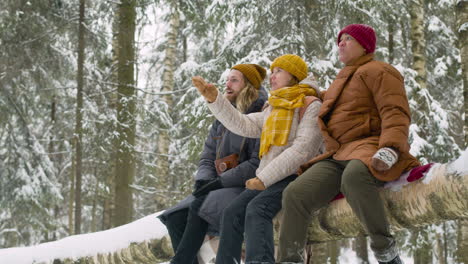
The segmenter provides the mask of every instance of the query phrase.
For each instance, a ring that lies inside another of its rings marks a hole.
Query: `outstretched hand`
[[[198,76],[194,76],[193,78],[192,76],[192,81],[193,85],[197,88],[200,94],[205,97],[206,100],[211,103],[215,101],[218,94],[218,91],[216,87],[212,84],[206,82],[202,77]]]

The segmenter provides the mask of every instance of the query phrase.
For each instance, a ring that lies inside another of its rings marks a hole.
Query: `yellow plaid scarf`
[[[271,95],[268,101],[273,108],[262,129],[259,157],[261,157],[268,152],[271,145],[281,146],[286,145],[291,127],[294,114],[294,109],[304,106],[304,100],[305,96],[317,96],[316,91],[306,84],[299,84],[291,87],[286,87],[276,90],[271,91]]]

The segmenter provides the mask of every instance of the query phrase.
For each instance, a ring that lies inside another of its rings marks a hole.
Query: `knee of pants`
[[[265,214],[265,208],[261,208],[264,207],[260,204],[252,203],[252,202],[248,204],[246,208],[246,214],[245,218],[246,220],[246,224],[252,220],[253,219],[255,219],[259,217],[263,217]]]
[[[167,229],[173,231],[182,230],[182,232],[185,228],[187,220],[187,211],[189,210],[182,210],[179,212],[175,212],[171,214],[168,215],[165,224]]]
[[[298,195],[296,194],[302,191],[303,189],[297,181],[293,181],[287,186],[283,192],[282,203],[283,207],[286,207],[286,205],[293,204],[300,200]]]
[[[375,181],[374,177],[370,172],[367,167],[362,161],[358,160],[351,160],[346,167],[342,175],[341,184],[341,190],[344,194],[349,193],[359,192],[364,186],[369,185],[375,185]]]
[[[222,216],[223,222],[232,222],[236,220],[237,219],[243,218],[245,214],[245,209],[242,205],[238,205],[238,204],[234,202],[227,206],[223,211]]]

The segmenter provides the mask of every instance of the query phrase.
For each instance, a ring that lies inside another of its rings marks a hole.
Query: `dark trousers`
[[[170,214],[166,223],[172,243],[175,254],[170,263],[179,264],[198,264],[197,254],[204,240],[208,227],[208,223],[199,216],[198,213],[206,197],[207,196],[203,196],[195,199],[191,204],[189,209],[178,211]]]
[[[286,188],[283,197],[283,217],[280,228],[280,237],[278,262],[300,262],[307,237],[307,230],[314,212],[325,206],[341,191],[345,196],[352,209],[368,233],[371,240],[370,245],[378,261],[388,262],[397,256],[397,251],[394,238],[391,236],[383,202],[379,193],[379,187],[383,186],[383,182],[376,179],[370,172],[365,164],[359,160],[341,161],[326,159],[315,164]]]
[[[286,186],[298,176],[292,175],[275,184],[262,191],[251,190],[247,189],[243,192],[224,210],[221,222],[220,241],[216,259],[216,264],[221,264],[240,263],[241,253],[245,231],[246,253],[246,264],[255,263],[275,263],[274,258],[273,219],[281,208],[282,193]]]

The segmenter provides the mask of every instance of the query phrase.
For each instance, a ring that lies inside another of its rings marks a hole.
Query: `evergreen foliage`
[[[287,53],[298,54],[305,59],[323,90],[327,88],[343,65],[338,61],[336,39],[338,31],[348,23],[366,23],[375,28],[378,37],[376,58],[391,63],[403,74],[413,114],[411,133],[412,152],[423,162],[446,162],[455,158],[465,146],[463,130],[463,82],[458,35],[456,27],[454,1],[425,0],[424,8],[426,15],[424,19],[427,87],[420,88],[412,64],[409,1],[346,0],[287,0],[185,1],[163,0],[154,1],[140,0],[136,5],[135,64],[136,137],[134,147],[135,175],[132,184],[136,219],[172,205],[191,192],[200,152],[213,119],[191,81],[192,76],[201,75],[222,90],[229,68],[238,63],[257,63],[268,69],[274,57]],[[78,18],[78,5],[76,1],[64,0],[45,1],[5,0],[0,15],[0,206],[0,247],[28,245],[71,235],[68,220],[73,174],[73,147],[76,89]],[[113,214],[115,156],[118,134],[117,103],[118,97],[114,45],[116,3],[112,1],[86,1],[86,41],[83,125],[83,144],[82,233],[109,228]],[[163,65],[171,12],[178,12],[181,23],[178,30],[173,91],[169,94],[162,92]],[[170,161],[170,172],[166,177],[178,188],[170,189],[157,176],[157,159],[166,154]],[[450,238],[454,237],[458,223],[449,223],[443,228],[435,226],[423,231],[435,234],[446,232]],[[164,127],[170,138],[169,153],[158,153],[158,136]],[[399,239],[411,243],[411,233],[398,234]],[[450,260],[454,258],[453,239],[448,239]],[[165,204],[155,205],[155,196],[164,197]],[[167,105],[162,96],[171,96],[173,105]],[[428,107],[421,110],[422,100]],[[405,249],[411,251],[415,247],[408,245]],[[171,4],[177,5],[175,11],[170,9]],[[426,234],[426,242],[434,238]]]

